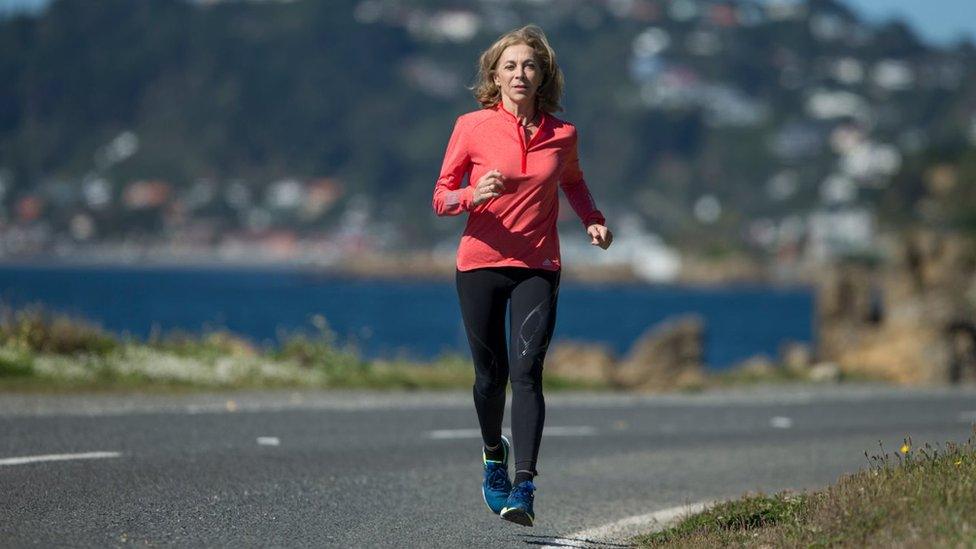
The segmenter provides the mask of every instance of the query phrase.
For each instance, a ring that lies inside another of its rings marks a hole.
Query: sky
[[[964,35],[976,42],[976,1],[972,0],[846,0],[846,3],[870,20],[883,21],[895,17],[903,18],[926,40],[941,44],[951,44]]]
[[[927,41],[940,45],[952,44],[961,37],[967,37],[976,42],[976,0],[842,0],[859,12],[869,20],[879,22],[894,18],[903,18]],[[0,14],[25,10],[29,11],[41,9],[48,4],[50,0],[0,0]]]

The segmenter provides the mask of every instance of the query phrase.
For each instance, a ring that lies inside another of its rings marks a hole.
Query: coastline
[[[249,259],[239,258],[225,259],[213,254],[157,255],[147,253],[134,257],[123,255],[52,255],[0,258],[0,268],[81,269],[160,270],[191,271],[195,270],[228,271],[290,272],[313,276],[384,280],[453,281],[455,271],[454,258],[423,253],[382,256],[375,254],[362,254],[343,261],[318,261],[305,258],[284,258],[269,256],[253,256]],[[812,288],[816,283],[816,279],[789,274],[774,275],[769,267],[756,262],[747,263],[738,258],[731,260],[704,261],[691,258],[686,261],[688,267],[672,280],[652,281],[639,277],[631,265],[622,263],[584,264],[572,263],[563,265],[563,280],[596,284],[686,287],[737,287]]]

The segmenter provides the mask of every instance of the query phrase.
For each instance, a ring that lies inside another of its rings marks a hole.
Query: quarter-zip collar
[[[546,113],[541,110],[537,110],[540,114],[540,120],[539,125],[528,143],[525,142],[525,131],[521,120],[504,108],[502,101],[499,101],[496,107],[496,109],[504,113],[515,125],[522,154],[521,161],[521,173],[525,175],[527,168],[527,153],[529,149],[541,132],[543,127],[546,123],[547,117]]]

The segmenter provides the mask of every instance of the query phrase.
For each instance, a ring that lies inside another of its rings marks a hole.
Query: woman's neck
[[[520,121],[523,126],[529,124],[534,120],[535,112],[534,98],[524,104],[514,102],[506,96],[502,94],[502,107]]]

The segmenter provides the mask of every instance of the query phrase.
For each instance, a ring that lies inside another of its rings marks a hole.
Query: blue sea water
[[[282,333],[315,332],[310,318],[322,314],[341,342],[353,342],[366,357],[432,358],[446,352],[468,352],[453,282],[368,280],[313,273],[299,269],[30,266],[0,266],[0,300],[15,307],[41,302],[48,308],[89,319],[118,334],[126,333],[144,339],[155,329],[164,332],[175,329],[197,332],[224,328],[263,345],[278,345]],[[814,342],[814,293],[807,287],[736,286],[717,288],[632,284],[590,284],[565,280],[561,283],[555,339],[604,343],[617,353],[624,354],[642,333],[657,322],[682,313],[699,313],[705,321],[705,362],[709,368],[720,369],[759,353],[777,357],[782,342]]]

